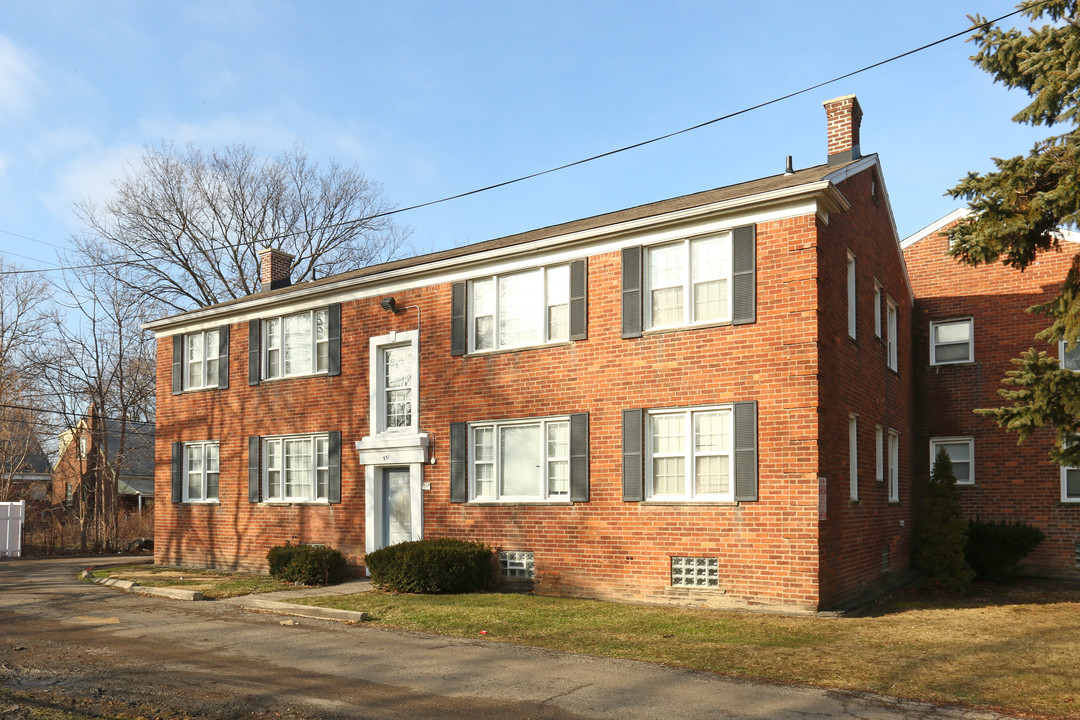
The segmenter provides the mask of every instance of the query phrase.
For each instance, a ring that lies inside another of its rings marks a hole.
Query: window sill
[[[321,371],[312,373],[284,376],[269,378],[260,378],[260,384],[280,382],[306,378],[329,377],[328,371]]]
[[[310,501],[267,501],[263,500],[257,504],[270,507],[282,507],[305,506],[330,506],[329,502],[324,500]]]
[[[219,386],[216,385],[212,386],[208,386],[195,388],[191,388],[185,387],[180,394],[193,394],[216,390],[222,389]]]
[[[888,505],[893,506],[901,506],[902,502],[898,499],[891,499],[889,500],[888,501]]]
[[[534,507],[557,506],[569,507],[575,504],[571,501],[567,500],[507,501],[491,500],[493,501],[479,500],[471,500],[465,505],[475,507]]]
[[[572,345],[578,341],[564,340],[559,340],[540,344],[481,350],[473,350],[467,353],[464,357],[480,357],[534,350],[568,346]]]
[[[726,589],[719,587],[691,586],[686,585],[667,585],[667,591],[683,592],[687,591],[726,594]]]
[[[656,328],[642,329],[642,337],[654,335],[660,335],[669,333],[714,328],[735,326],[732,320],[705,323],[684,325]]]
[[[211,507],[220,505],[220,500],[185,500],[180,504],[188,506],[211,506]]]
[[[977,364],[975,360],[967,360],[963,361],[943,362],[931,362],[928,366],[938,368],[942,367],[963,366],[973,366]]]
[[[702,506],[725,507],[736,507],[740,505],[738,501],[716,500],[694,500],[690,499],[678,500],[668,500],[650,499],[639,502],[639,505],[648,507],[649,506],[663,507],[670,506]]]

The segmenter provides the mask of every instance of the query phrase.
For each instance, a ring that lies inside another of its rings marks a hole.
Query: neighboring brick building
[[[851,96],[828,102],[828,164],[290,286],[287,255],[265,252],[261,293],[150,323],[158,338],[157,489],[165,501],[156,509],[156,562],[264,571],[267,548],[287,541],[333,545],[361,566],[366,552],[407,538],[448,537],[481,540],[497,548],[506,577],[532,577],[540,591],[630,600],[724,606],[766,605],[810,609],[841,604],[889,583],[910,565],[912,524],[913,388],[911,338],[912,295],[877,157],[859,152],[859,103]]]
[[[918,438],[913,455],[916,480],[927,477],[937,447],[944,447],[953,459],[965,514],[987,520],[1027,521],[1043,530],[1047,537],[1023,563],[1028,572],[1059,577],[1080,577],[1080,473],[1059,467],[1047,455],[1054,439],[1051,429],[1039,430],[1028,442],[1018,445],[1016,434],[1003,432],[991,418],[974,413],[975,409],[1002,406],[1001,381],[1013,366],[1010,360],[1031,347],[1062,358],[1059,346],[1034,338],[1047,324],[1046,317],[1025,311],[1057,296],[1077,250],[1076,234],[1067,234],[1062,253],[1045,252],[1023,273],[1003,265],[968,267],[947,255],[948,241],[943,232],[967,214],[961,209],[917,232],[901,244],[916,295],[914,329],[916,396]],[[1079,362],[1067,366],[1080,371]]]
[[[58,456],[52,472],[51,497],[53,504],[71,505],[83,482],[94,477],[97,467],[116,476],[117,497],[138,511],[152,503],[155,495],[154,424],[130,421],[123,424],[111,419],[103,420],[91,409],[75,428],[60,433],[58,440]]]

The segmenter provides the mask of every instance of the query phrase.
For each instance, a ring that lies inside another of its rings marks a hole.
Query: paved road
[[[95,560],[24,560],[0,561],[0,688],[51,688],[67,697],[88,695],[135,707],[157,706],[198,717],[369,718],[512,718],[516,720],[580,718],[645,719],[733,718],[783,720],[814,718],[857,718],[861,720],[986,720],[1003,716],[872,697],[743,681],[650,664],[588,657],[482,640],[457,639],[312,620],[282,626],[280,616],[254,613],[224,602],[186,602],[136,596],[76,580],[76,571]]]

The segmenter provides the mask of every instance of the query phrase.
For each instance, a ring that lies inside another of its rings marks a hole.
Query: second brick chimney
[[[277,249],[266,248],[258,252],[260,263],[260,291],[266,291],[291,286],[291,266],[294,256]]]
[[[848,95],[823,102],[827,117],[828,165],[835,165],[861,158],[860,143],[860,130],[862,111],[855,95]]]

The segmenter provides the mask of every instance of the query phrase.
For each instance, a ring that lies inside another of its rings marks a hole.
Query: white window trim
[[[733,317],[733,290],[734,284],[733,239],[730,230],[725,232],[700,234],[678,239],[644,245],[642,249],[642,321],[644,330],[666,330],[687,327],[716,325],[731,322]],[[691,242],[718,239],[727,243],[727,253],[729,257],[728,273],[724,278],[727,282],[727,302],[728,312],[725,317],[700,320],[693,318],[693,288],[694,284],[692,272],[691,253]],[[660,325],[652,325],[652,289],[649,282],[650,274],[650,250],[667,245],[682,245],[683,256],[686,261],[683,280],[683,322]]]
[[[875,426],[875,448],[876,452],[875,475],[875,480],[881,483],[884,479],[884,428],[879,424]]]
[[[969,480],[965,481],[957,480],[957,485],[975,485],[975,465],[974,438],[970,436],[954,436],[952,437],[935,437],[930,439],[930,470],[932,471],[937,452],[937,446],[945,444],[957,444],[965,442],[969,445]]]
[[[849,495],[851,502],[859,501],[858,472],[858,415],[849,412],[848,421],[849,461]]]
[[[325,343],[329,354],[329,313],[326,305],[315,308],[260,318],[260,379],[270,381],[291,378],[327,375],[328,369],[318,370],[318,353],[319,345]],[[311,370],[306,372],[285,373],[284,323],[286,318],[305,314],[309,315],[311,326]],[[269,352],[275,348],[271,348],[267,340],[267,323],[275,320],[278,324],[279,354],[279,373],[271,376],[269,372]],[[318,338],[317,325],[315,315],[320,312],[327,312],[327,338],[321,342]]]
[[[404,332],[394,332],[369,339],[369,419],[371,439],[386,434],[417,434],[419,426],[420,367],[419,362],[419,336],[418,329]],[[386,428],[386,410],[384,401],[385,384],[383,353],[386,349],[408,345],[412,348],[413,368],[413,383],[411,423],[408,427]]]
[[[930,365],[935,366],[957,364],[969,364],[974,362],[974,322],[972,317],[964,317],[930,322],[929,334],[930,358]],[[938,326],[959,324],[965,322],[968,326],[968,355],[966,359],[956,360],[938,360],[936,356],[938,343],[935,340],[935,331]]]
[[[216,441],[199,441],[197,442],[184,442],[182,448],[182,502],[188,504],[218,504],[220,495],[220,443]],[[189,470],[188,449],[195,446],[202,446],[203,464],[201,475],[202,498],[193,499],[189,498]],[[218,495],[211,498],[207,494],[207,481],[206,450],[207,446],[216,446],[218,450],[218,470],[219,480]]]
[[[567,455],[565,459],[569,473],[569,426],[570,420],[569,415],[492,421],[481,421],[468,423],[467,441],[468,445],[468,490],[470,503],[562,503],[571,504],[569,482],[569,475],[567,492],[562,494],[551,494],[550,489],[548,463],[554,459],[547,454],[548,436],[548,425],[554,423],[566,423],[568,432],[567,441]],[[541,448],[540,456],[545,465],[540,475],[540,492],[536,495],[524,495],[504,496],[499,494],[503,469],[500,465],[501,428],[517,426],[537,425],[541,426],[540,439]],[[492,429],[494,446],[492,464],[494,471],[492,479],[494,494],[487,496],[478,496],[476,489],[476,465],[474,432],[478,429]]]
[[[329,433],[302,433],[298,434],[277,435],[260,437],[260,446],[262,495],[265,503],[314,504],[328,504],[329,498],[318,498],[318,491],[318,456],[317,443],[319,439],[325,439],[329,444]],[[311,454],[311,494],[307,497],[285,495],[286,482],[285,475],[285,441],[310,439],[312,443]],[[280,442],[279,459],[281,465],[278,469],[281,494],[277,497],[271,497],[269,483],[269,467],[267,447],[270,442]]]
[[[888,474],[889,502],[899,502],[899,432],[889,428],[888,435]]]
[[[874,334],[876,338],[882,338],[882,313],[881,308],[883,287],[875,277],[874,284]]]
[[[645,460],[646,478],[645,489],[647,501],[704,502],[734,502],[735,487],[734,420],[733,404],[722,405],[647,410],[645,432]],[[710,412],[727,412],[729,416],[729,445],[726,449],[728,459],[728,493],[700,494],[696,493],[696,489],[693,415]],[[659,415],[668,415],[682,413],[686,416],[686,444],[684,451],[685,493],[681,495],[667,494],[657,494],[654,490],[654,462],[652,418]]]
[[[1066,343],[1064,339],[1058,341],[1059,365],[1062,369],[1068,369],[1065,364],[1066,356]],[[1074,350],[1080,349],[1080,342],[1078,342],[1077,346]]]
[[[1069,466],[1060,466],[1060,482],[1061,502],[1066,503],[1080,503],[1080,496],[1070,498],[1067,495],[1067,472],[1070,470],[1076,470],[1077,468]]]
[[[856,275],[856,256],[849,250],[847,253],[847,278],[846,282],[847,292],[848,336],[854,340],[857,336],[856,307],[857,280]]]
[[[887,317],[887,362],[888,368],[894,371],[898,371],[898,304],[890,296],[886,295]]]
[[[218,340],[220,331],[216,328],[183,334],[182,349],[183,356],[182,381],[184,390],[203,390],[217,386],[208,384],[209,364],[211,360],[218,364],[219,356]],[[200,377],[197,384],[192,380],[190,372],[190,360],[189,355],[190,339],[195,336],[201,336],[203,350],[200,362]],[[214,344],[208,343],[208,337],[212,332],[214,336]],[[218,365],[217,370],[220,375],[221,369]]]
[[[496,274],[470,278],[467,285],[467,335],[470,354],[500,352],[508,350],[569,342],[569,274],[569,263],[557,263],[537,267],[509,270]],[[536,343],[526,343],[513,345],[501,344],[499,334],[500,307],[499,296],[499,279],[509,276],[538,271],[542,272],[543,297],[535,310],[541,327],[541,340]],[[548,274],[550,270],[567,267],[567,337],[549,338],[550,327],[549,322]],[[477,334],[475,330],[475,309],[477,305],[474,298],[475,282],[492,281],[493,305],[492,319],[493,347],[478,349],[476,345]]]

